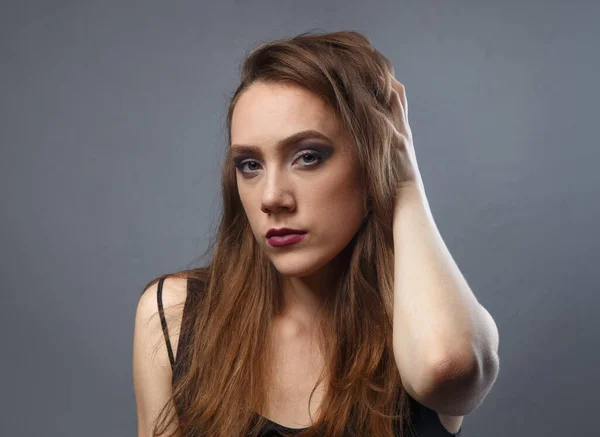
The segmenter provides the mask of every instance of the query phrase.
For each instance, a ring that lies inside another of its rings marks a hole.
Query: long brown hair
[[[351,135],[355,154],[366,189],[369,213],[355,236],[342,253],[344,269],[337,282],[337,287],[324,304],[325,315],[321,335],[326,366],[310,397],[322,381],[327,381],[327,389],[314,425],[295,435],[308,436],[349,434],[392,437],[407,432],[410,419],[410,400],[402,385],[392,346],[393,294],[393,243],[392,224],[394,194],[402,179],[402,171],[393,149],[393,135],[386,121],[391,115],[391,63],[371,45],[366,37],[352,30],[329,33],[310,32],[261,44],[245,57],[241,70],[241,82],[231,99],[227,116],[228,145],[233,111],[241,93],[255,82],[296,84],[320,96],[335,112],[344,129]],[[271,368],[268,339],[273,316],[281,309],[279,274],[256,242],[238,194],[235,171],[228,146],[222,172],[222,210],[219,227],[209,246],[211,259],[207,266],[167,275],[188,279],[188,290],[201,290],[202,298],[189,308],[193,322],[181,328],[190,340],[177,355],[185,355],[189,364],[185,372],[173,385],[173,396],[161,411],[154,435],[162,435],[177,417],[181,435],[224,437],[257,434],[265,419],[254,412],[261,412],[267,389],[266,370]],[[144,290],[156,282],[156,277]]]

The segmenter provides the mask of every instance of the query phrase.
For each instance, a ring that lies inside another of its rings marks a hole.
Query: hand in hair
[[[423,188],[420,172],[419,173],[413,142],[412,134],[408,119],[408,109],[405,89],[404,85],[397,80],[392,72],[390,76],[392,87],[392,92],[390,104],[392,112],[392,116],[390,122],[394,127],[395,139],[394,144],[400,156],[400,160],[403,171],[403,176],[400,188],[411,187]]]

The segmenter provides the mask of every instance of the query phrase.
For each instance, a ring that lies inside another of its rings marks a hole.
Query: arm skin
[[[428,204],[420,177],[417,182],[399,188],[399,198],[394,211],[394,299],[393,340],[394,354],[404,386],[411,396],[422,404],[442,414],[460,416],[470,413],[481,403],[491,389],[499,370],[498,346],[499,342],[498,330],[492,316],[478,302],[451,256],[436,226]]]

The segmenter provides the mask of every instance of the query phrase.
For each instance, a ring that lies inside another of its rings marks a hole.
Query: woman
[[[430,214],[413,147],[404,88],[394,77],[392,64],[374,48],[365,37],[352,31],[306,35],[264,44],[252,51],[243,63],[241,83],[232,98],[227,119],[229,141],[222,171],[223,210],[219,230],[210,248],[212,258],[207,267],[162,276],[148,283],[137,307],[133,361],[139,435],[224,436],[260,435],[383,436],[417,435],[425,437],[458,435],[464,415],[474,410],[489,392],[498,372],[498,333],[492,317],[477,301],[448,252]]]

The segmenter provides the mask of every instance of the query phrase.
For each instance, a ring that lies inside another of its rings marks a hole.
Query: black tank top
[[[186,353],[187,349],[183,346],[191,341],[191,329],[186,329],[192,321],[191,311],[200,295],[202,290],[191,280],[187,280],[187,295],[184,305],[181,323],[182,328],[178,343],[177,356],[175,360],[168,332],[168,328],[164,314],[162,299],[162,290],[165,277],[159,279],[157,291],[157,301],[160,318],[172,371],[172,383],[175,384],[185,373],[189,366],[189,360]],[[456,434],[451,433],[442,425],[437,412],[421,404],[409,396],[411,403],[412,425],[414,429],[414,437],[461,437],[462,426]],[[260,437],[281,437],[280,431],[290,434],[299,429],[289,428],[265,418],[268,422],[261,432]],[[180,410],[181,406],[176,405],[176,409]]]

